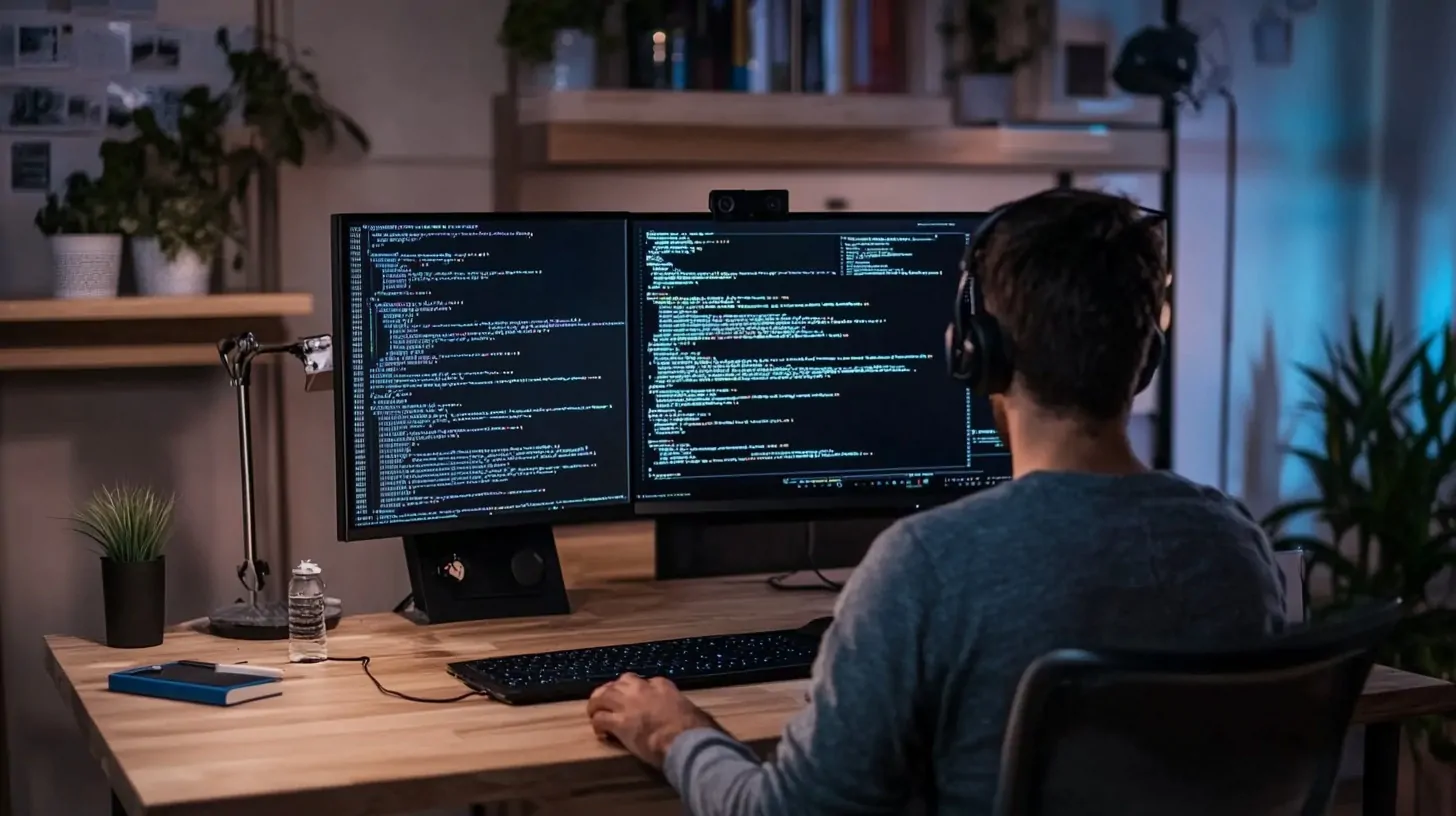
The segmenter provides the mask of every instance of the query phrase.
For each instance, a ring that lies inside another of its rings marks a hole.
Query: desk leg
[[[1400,738],[1401,728],[1399,723],[1390,722],[1365,725],[1364,748],[1364,766],[1362,786],[1362,812],[1364,816],[1396,816],[1401,742]]]
[[[127,813],[124,807],[114,792],[110,793],[111,803],[111,812],[112,816],[127,816]]]

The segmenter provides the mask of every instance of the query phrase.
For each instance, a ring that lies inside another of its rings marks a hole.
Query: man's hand
[[[689,701],[670,680],[659,677],[648,679],[629,673],[596,689],[588,702],[587,711],[593,729],[600,739],[614,738],[636,757],[661,770],[672,741],[683,732],[699,727],[719,728],[712,718]]]

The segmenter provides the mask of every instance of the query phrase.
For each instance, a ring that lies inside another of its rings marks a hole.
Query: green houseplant
[[[948,63],[945,79],[954,86],[958,121],[967,124],[1007,121],[1013,114],[1013,74],[1021,66],[1032,60],[1049,40],[1051,30],[1045,0],[963,0],[959,20],[947,15],[938,28]],[[1006,25],[1018,22],[1012,16],[1020,14],[1019,26]],[[948,3],[947,12],[954,12],[954,6]]]
[[[164,498],[150,489],[118,486],[99,488],[71,518],[72,528],[95,545],[101,557],[107,645],[116,648],[138,648],[158,645],[162,642],[165,614],[165,550],[170,537],[174,508],[173,497]]]
[[[616,0],[511,0],[497,37],[498,43],[520,62],[525,82],[536,90],[578,90],[592,87],[595,83],[595,66],[597,47],[602,37],[605,18]]]
[[[49,239],[53,265],[54,295],[59,298],[105,298],[117,295],[122,256],[122,217],[126,209],[133,179],[120,177],[114,169],[110,175],[105,172],[96,178],[79,171],[67,176],[61,193],[49,193],[34,219],[36,228]]]
[[[191,87],[179,97],[176,127],[164,127],[151,108],[143,108],[134,112],[135,136],[126,141],[112,140],[103,145],[103,156],[120,157],[142,169],[140,182],[134,185],[128,224],[137,266],[139,288],[143,294],[204,294],[209,288],[212,268],[231,245],[234,268],[242,268],[246,238],[245,211],[249,192],[261,174],[276,172],[282,165],[303,166],[313,140],[331,150],[343,135],[365,151],[370,142],[358,123],[323,99],[317,75],[302,65],[293,46],[280,41],[244,49],[234,49],[226,29],[218,29],[216,44],[225,54],[233,81],[219,94],[204,86]]]
[[[1301,368],[1314,393],[1308,407],[1319,421],[1320,444],[1291,450],[1305,465],[1316,486],[1316,495],[1277,507],[1262,520],[1277,549],[1305,549],[1311,570],[1326,571],[1331,593],[1314,607],[1315,615],[1341,611],[1367,598],[1400,596],[1406,614],[1377,658],[1382,664],[1447,680],[1456,679],[1456,610],[1441,607],[1432,592],[1433,582],[1456,564],[1456,498],[1449,478],[1456,469],[1456,339],[1450,330],[1438,333],[1403,349],[1382,309],[1378,308],[1368,333],[1352,319],[1342,345],[1329,345],[1326,366]],[[1456,762],[1456,745],[1447,737],[1442,720],[1429,720],[1413,725],[1433,757]],[[1302,518],[1314,521],[1322,534],[1297,532],[1290,523]]]

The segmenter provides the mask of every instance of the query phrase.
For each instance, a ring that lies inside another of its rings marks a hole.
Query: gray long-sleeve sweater
[[[1031,660],[1057,647],[1220,644],[1262,637],[1283,619],[1283,590],[1266,538],[1240,506],[1220,493],[1164,472],[1125,476],[1040,472],[899,522],[879,537],[844,590],[814,668],[808,706],[787,725],[773,760],[761,763],[751,750],[719,731],[698,728],[674,739],[666,758],[666,776],[695,816],[927,813],[986,814],[994,799],[1002,737],[1017,681]]]

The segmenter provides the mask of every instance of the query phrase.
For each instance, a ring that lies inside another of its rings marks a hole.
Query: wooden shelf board
[[[128,368],[155,368],[221,366],[216,345],[211,343],[189,343],[185,344],[7,348],[0,349],[0,371],[90,370]],[[269,359],[261,356],[258,361]]]
[[[1168,133],[1157,129],[1026,127],[924,128],[908,130],[767,128],[673,127],[612,124],[547,124],[520,128],[518,150],[525,168],[639,168],[671,169],[757,167],[782,167],[798,169],[926,169],[1011,170],[1022,169],[1159,172],[1167,168],[1169,154]]]
[[[946,127],[952,124],[952,106],[949,98],[912,96],[904,94],[848,94],[754,93],[711,91],[598,90],[554,92],[521,97],[516,104],[516,120],[521,125],[569,124],[578,125],[629,125],[655,127],[670,126],[746,129],[760,128],[813,130],[840,129],[901,129]]]
[[[306,293],[248,293],[211,295],[200,297],[122,297],[99,299],[45,299],[0,301],[0,323],[35,322],[177,320],[305,316],[313,313],[313,296]]]

